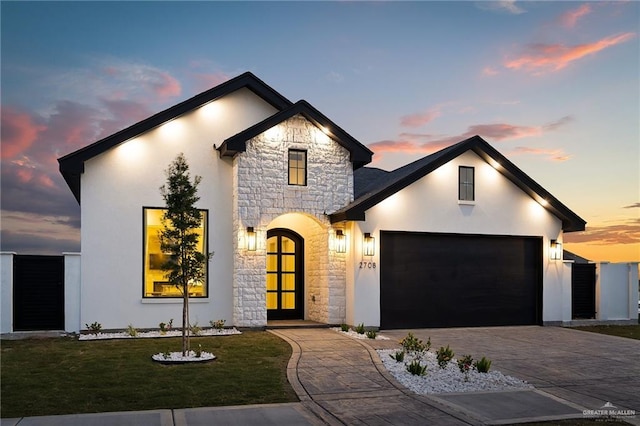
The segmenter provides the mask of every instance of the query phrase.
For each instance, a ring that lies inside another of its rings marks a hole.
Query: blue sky
[[[305,99],[375,152],[373,166],[392,169],[477,133],[588,222],[587,232],[566,234],[566,247],[594,260],[640,260],[640,82],[639,36],[640,6],[638,2],[464,2],[1,2],[2,30],[2,250],[41,253],[79,250],[79,208],[57,170],[56,158],[75,150],[243,72],[249,70],[292,101]]]

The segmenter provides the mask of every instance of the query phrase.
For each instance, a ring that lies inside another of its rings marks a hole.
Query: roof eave
[[[449,151],[432,162],[374,193],[364,195],[354,202],[350,208],[346,208],[341,212],[334,214],[336,218],[356,218],[343,220],[364,220],[365,212],[385,199],[408,186],[444,164],[452,160],[468,150],[472,150],[484,160],[493,166],[508,179],[535,200],[546,204],[544,207],[561,220],[563,232],[584,231],[586,222],[558,200],[480,137],[476,135],[450,147]],[[330,217],[333,224],[334,215]]]
[[[153,129],[171,120],[181,116],[205,104],[243,88],[250,90],[275,108],[281,110],[291,106],[291,102],[250,72],[246,72],[238,76],[182,102],[89,145],[71,153],[59,158],[60,170],[77,200],[79,201],[80,174],[84,172],[84,162],[114,147],[143,133]]]
[[[232,156],[239,152],[244,152],[246,149],[246,142],[276,125],[294,116],[299,114],[303,116],[330,137],[348,150],[350,154],[350,159],[355,170],[371,162],[374,153],[342,129],[303,99],[287,108],[277,113],[233,136],[227,138],[219,148],[221,155]]]

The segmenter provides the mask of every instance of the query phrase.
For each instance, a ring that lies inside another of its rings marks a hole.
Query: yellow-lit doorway
[[[267,251],[266,292],[267,314],[268,320],[297,319],[304,319],[304,239],[294,231],[282,228],[276,228],[267,231]]]

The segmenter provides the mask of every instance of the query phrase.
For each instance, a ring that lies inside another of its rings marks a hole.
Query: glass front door
[[[269,230],[267,237],[267,261],[266,298],[268,319],[302,319],[304,314],[303,293],[303,238],[294,232],[284,229]]]

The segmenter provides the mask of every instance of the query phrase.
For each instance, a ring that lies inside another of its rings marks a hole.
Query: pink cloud
[[[195,89],[198,93],[212,88],[230,79],[230,77],[226,74],[222,72],[218,72],[214,73],[194,73],[192,77],[194,81]]]
[[[557,71],[563,69],[573,62],[585,57],[585,56],[592,55],[607,48],[623,43],[632,39],[637,35],[633,32],[626,33],[607,37],[592,43],[571,46],[567,46],[560,44],[534,44],[529,46],[526,52],[513,59],[508,60],[503,64],[506,68],[537,73],[541,73],[545,71]]]
[[[103,100],[103,104],[107,107],[107,112],[104,116],[96,117],[97,121],[97,125],[100,130],[96,138],[100,139],[110,135],[124,128],[148,117],[152,114],[146,105],[139,102],[124,100]]]
[[[176,96],[180,95],[181,91],[181,86],[178,80],[169,74],[164,72],[158,72],[155,78],[150,84],[154,91],[157,96],[164,98]]]
[[[22,113],[11,107],[3,107],[1,114],[1,130],[2,142],[1,159],[15,158],[18,155],[25,152],[37,139],[39,134],[47,128],[45,126],[37,124],[31,116],[25,113]]]
[[[542,134],[542,128],[535,126],[526,126],[514,125],[506,123],[495,123],[493,124],[483,124],[470,126],[465,134],[467,138],[476,134],[499,141],[506,139],[516,139],[528,137],[539,136]]]
[[[482,70],[482,74],[485,76],[494,76],[500,73],[494,68],[489,66],[487,66]]]
[[[542,155],[547,156],[549,160],[553,161],[562,162],[569,160],[572,156],[564,153],[563,149],[545,149],[541,148],[523,147],[521,146],[516,148],[509,153],[512,155],[527,154],[538,155]]]
[[[422,113],[418,113],[404,116],[401,119],[401,125],[408,127],[419,127],[424,125],[432,121],[441,115],[440,111],[433,109]]]
[[[54,113],[49,117],[47,132],[41,136],[43,140],[49,142],[41,144],[43,148],[46,146],[50,148],[52,145],[66,150],[69,152],[86,145],[96,140],[100,132],[99,119],[101,114],[98,110],[89,106],[70,101],[61,101],[56,104]],[[48,153],[51,156],[51,151],[49,148]]]
[[[589,14],[592,10],[590,4],[583,4],[577,8],[568,11],[562,14],[559,18],[561,25],[567,28],[572,28],[576,26],[578,20],[583,17]]]
[[[378,160],[384,152],[422,153],[429,154],[476,135],[496,141],[513,140],[530,137],[538,137],[549,131],[554,131],[572,121],[572,117],[566,116],[548,124],[540,126],[525,126],[506,123],[480,124],[469,126],[465,132],[459,135],[449,136],[436,136],[428,134],[404,133],[400,134],[398,139],[375,142],[368,145],[378,156]],[[538,155],[547,154],[552,161],[565,161],[572,157],[561,150],[544,151],[531,148],[516,148],[515,154],[534,154]]]

